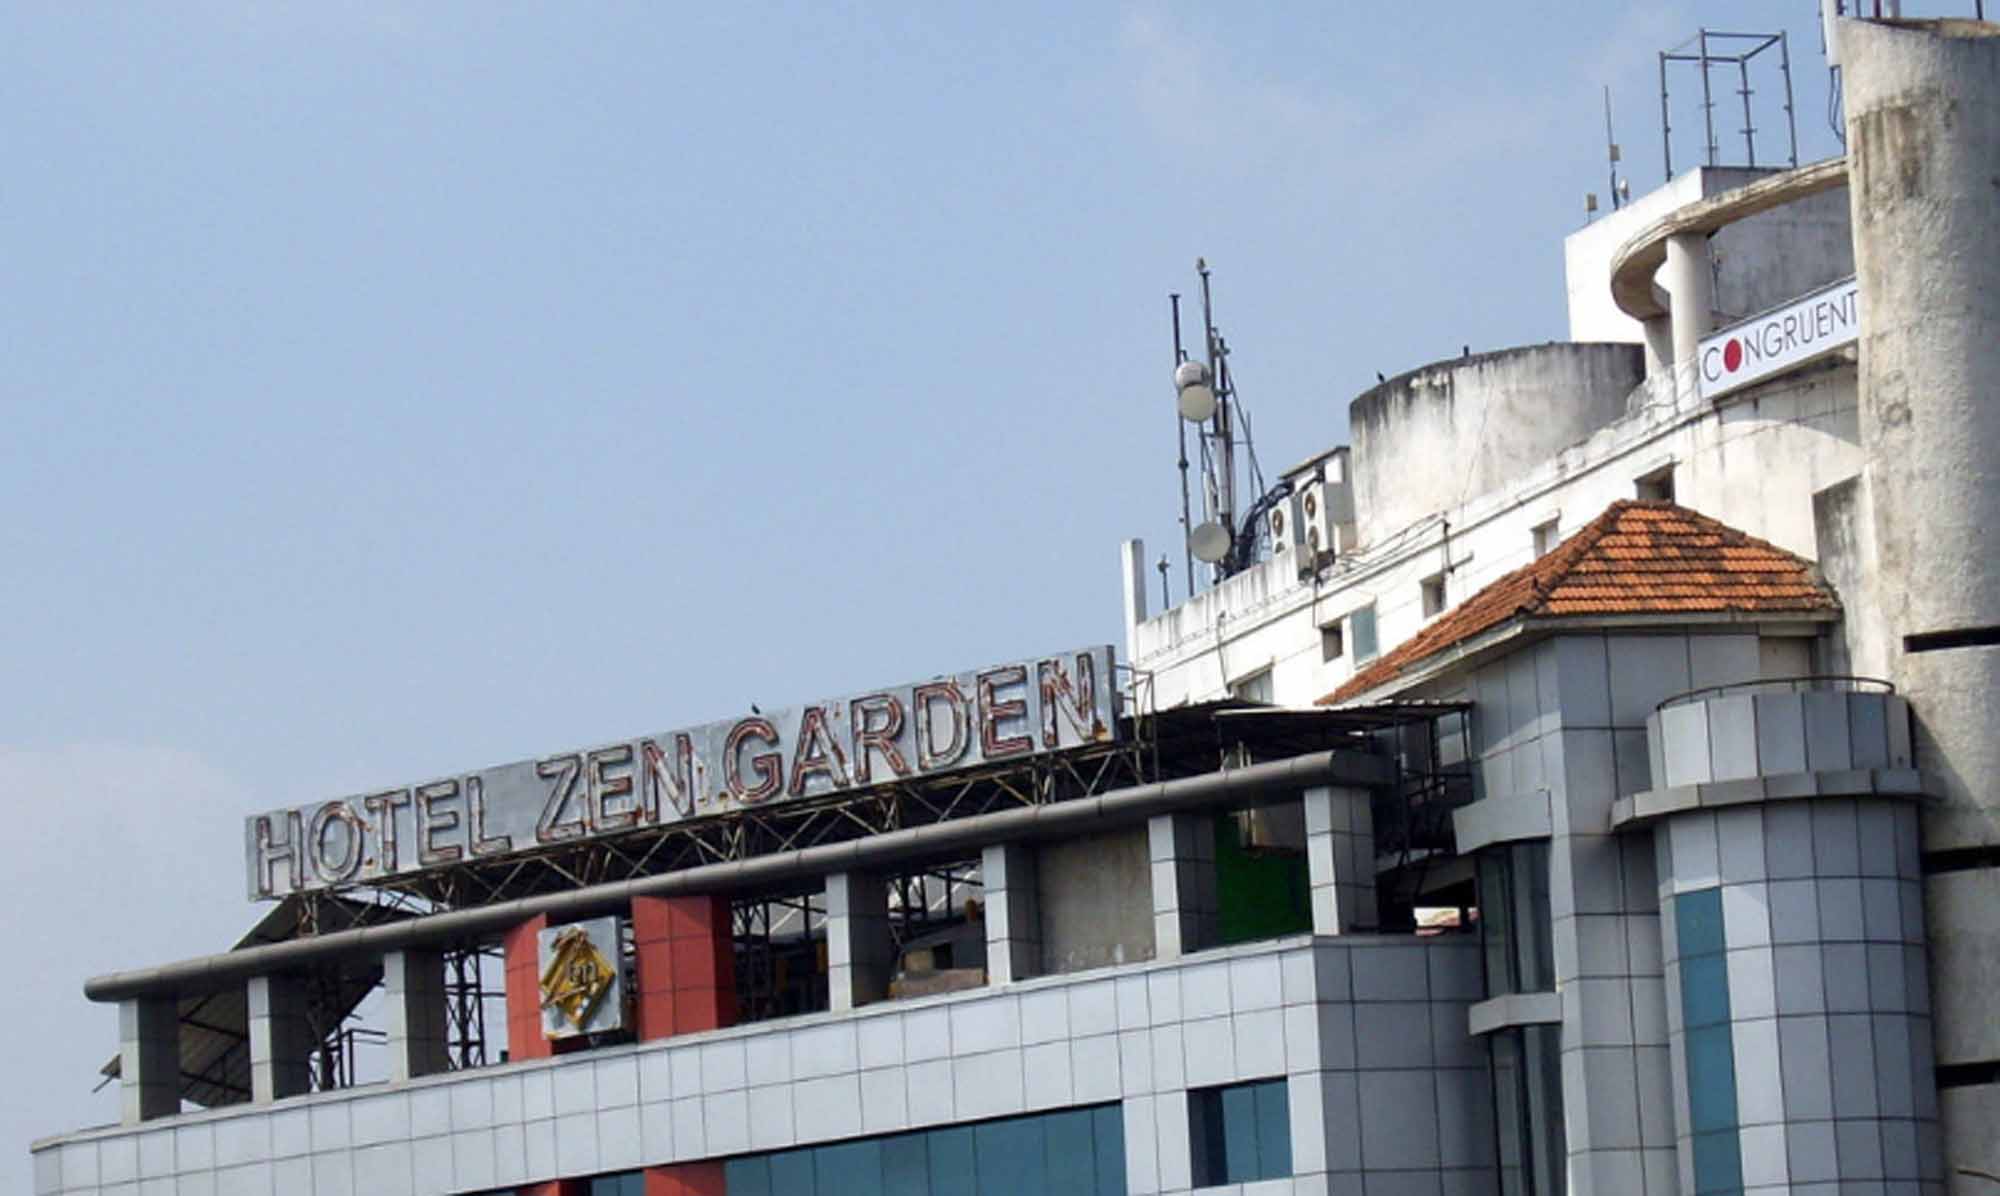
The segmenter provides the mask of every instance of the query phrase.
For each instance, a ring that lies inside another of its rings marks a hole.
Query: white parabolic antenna
[[[1205,422],[1214,415],[1217,403],[1206,366],[1201,362],[1187,361],[1178,366],[1175,376],[1179,411],[1183,419],[1197,423]]]
[[[1219,563],[1228,555],[1232,539],[1228,531],[1218,522],[1210,521],[1202,524],[1195,529],[1189,540],[1190,550],[1197,559],[1210,564]]]

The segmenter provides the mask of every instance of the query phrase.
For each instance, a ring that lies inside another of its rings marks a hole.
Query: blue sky
[[[256,917],[241,896],[240,817],[250,812],[1091,642],[1120,642],[1118,540],[1168,545],[1178,513],[1166,293],[1194,291],[1193,258],[1205,254],[1267,473],[1343,438],[1346,402],[1375,378],[1458,353],[1564,336],[1560,242],[1603,179],[1601,86],[1610,83],[1635,195],[1661,181],[1656,53],[1708,24],[1790,30],[1803,160],[1834,153],[1814,4],[1218,5],[267,5],[188,4],[0,7],[0,415],[0,540],[9,582],[0,603],[0,793],[16,829],[5,841],[6,953],[33,971],[0,998],[17,1077],[0,1117],[0,1187],[26,1189],[26,1139],[116,1115],[88,1086],[115,1043],[114,1013],[81,999],[86,974],[221,949]]]

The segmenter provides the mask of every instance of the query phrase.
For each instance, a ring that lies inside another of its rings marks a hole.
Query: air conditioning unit
[[[1302,524],[1299,513],[1299,494],[1293,493],[1276,503],[1266,514],[1266,526],[1270,537],[1273,560],[1288,560],[1293,558],[1303,544]]]
[[[1335,553],[1337,548],[1336,527],[1328,517],[1328,483],[1315,480],[1303,487],[1298,495],[1301,535],[1303,549],[1309,559],[1317,561]]]
[[[1323,561],[1344,551],[1352,545],[1354,516],[1352,484],[1347,480],[1344,459],[1328,461],[1324,478],[1305,484],[1298,493],[1299,519],[1304,549],[1316,561]]]

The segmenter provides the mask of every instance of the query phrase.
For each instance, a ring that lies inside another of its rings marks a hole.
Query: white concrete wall
[[[1354,399],[1348,408],[1358,544],[1366,548],[1437,512],[1456,518],[1455,508],[1469,496],[1492,490],[1624,415],[1627,397],[1646,375],[1643,354],[1630,345],[1562,343],[1512,349],[1434,363],[1383,382]]]

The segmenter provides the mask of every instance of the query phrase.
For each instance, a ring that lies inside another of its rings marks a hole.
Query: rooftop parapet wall
[[[1644,356],[1637,345],[1551,343],[1441,361],[1392,378],[1361,394],[1350,405],[1358,537],[1363,547],[1418,521],[1508,483],[1626,414],[1628,396],[1644,379]]]

